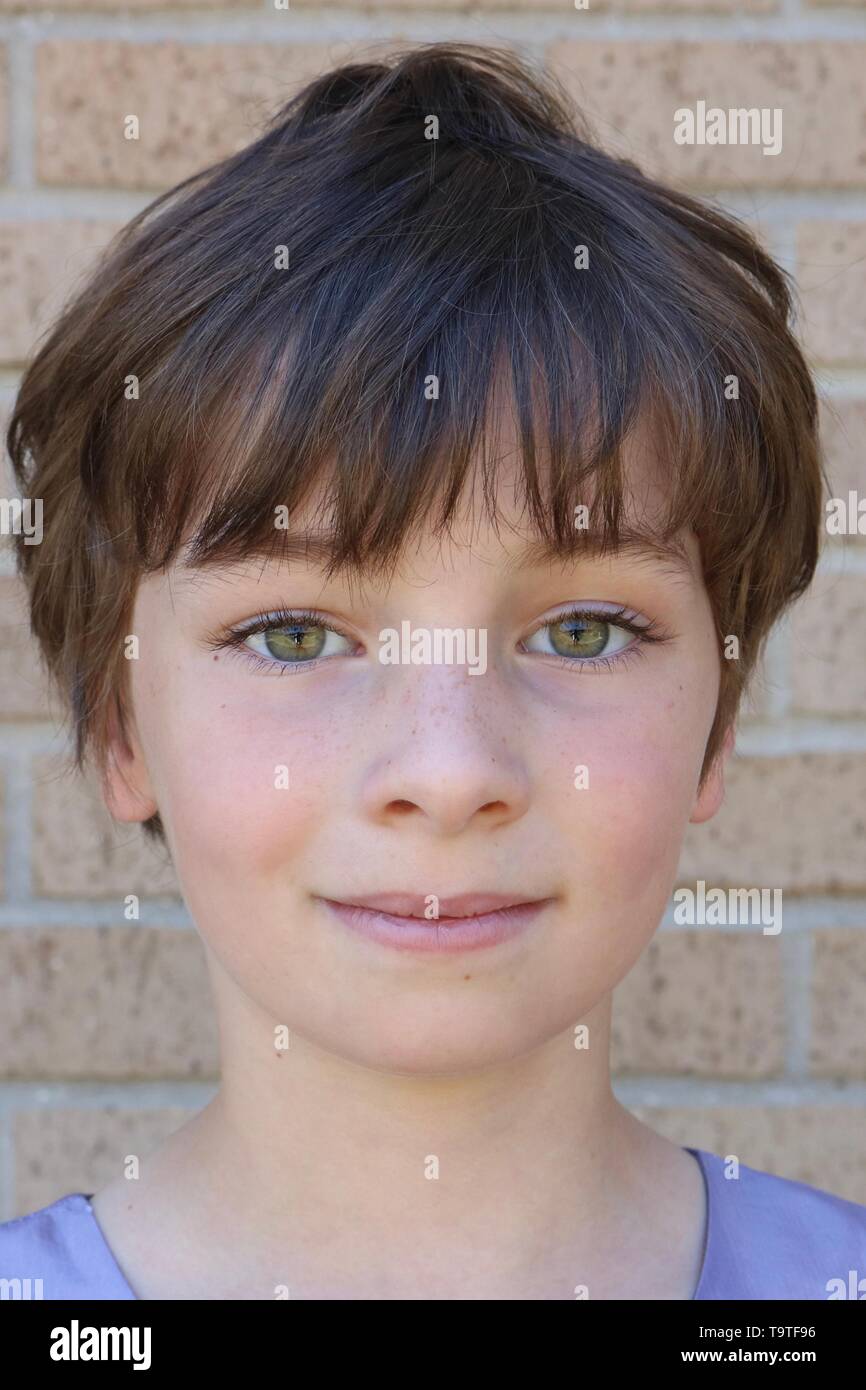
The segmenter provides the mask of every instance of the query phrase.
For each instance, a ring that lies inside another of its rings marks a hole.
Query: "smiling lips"
[[[538,901],[522,895],[508,895],[500,893],[465,893],[447,897],[438,897],[438,918],[466,919]],[[426,919],[426,899],[436,896],[430,893],[389,892],[368,896],[354,897],[350,900],[341,900],[345,905],[363,908],[400,917]]]
[[[416,893],[383,893],[356,897],[349,901],[321,899],[346,926],[379,943],[400,949],[445,952],[473,950],[503,942],[523,932],[550,902],[551,898],[529,900],[523,895],[495,893],[467,893],[438,898],[438,916],[426,917],[427,899],[437,895]]]

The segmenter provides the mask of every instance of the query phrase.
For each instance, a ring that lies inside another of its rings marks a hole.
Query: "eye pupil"
[[[551,639],[553,644],[561,654],[593,657],[603,653],[609,639],[610,625],[604,621],[575,617],[562,620],[551,628]]]

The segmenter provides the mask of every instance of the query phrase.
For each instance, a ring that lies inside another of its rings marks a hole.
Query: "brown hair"
[[[124,716],[124,644],[138,580],[174,561],[189,535],[188,562],[203,565],[285,547],[274,508],[300,506],[329,467],[334,545],[327,572],[389,572],[410,534],[442,499],[437,531],[448,526],[477,446],[486,476],[485,421],[500,369],[510,373],[519,431],[524,486],[534,525],[558,554],[622,541],[625,527],[622,445],[638,421],[652,417],[659,456],[669,465],[670,504],[660,538],[689,525],[697,533],[718,635],[737,634],[741,659],[722,661],[718,708],[704,759],[704,775],[718,752],[765,637],[784,606],[809,584],[817,560],[822,484],[814,385],[790,327],[792,296],[787,278],[745,226],[601,151],[555,79],[533,75],[511,51],[464,44],[433,44],[329,71],[288,100],[253,143],[156,198],[118,233],[87,282],[66,307],[23,375],[6,441],[22,492],[46,502],[42,544],[17,544],[18,568],[28,587],[33,631],[74,720],[76,766],[91,749],[104,768],[110,709]],[[589,532],[574,528],[574,512],[592,485]],[[442,395],[433,403],[425,386],[435,375]],[[144,828],[165,840],[158,814]]]

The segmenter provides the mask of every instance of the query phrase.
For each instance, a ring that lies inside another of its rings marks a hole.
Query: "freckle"
[[[471,979],[471,975],[468,975],[468,974],[464,976],[464,979],[468,981],[469,980]]]
[[[218,661],[219,657],[219,653],[214,653],[213,658],[214,661]]]

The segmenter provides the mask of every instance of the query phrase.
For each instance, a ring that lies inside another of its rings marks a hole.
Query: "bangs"
[[[718,261],[656,214],[650,238],[648,202],[659,193],[626,165],[617,176],[632,185],[630,199],[593,196],[566,154],[559,154],[558,179],[521,164],[489,161],[463,148],[436,154],[436,181],[429,166],[381,191],[374,213],[346,208],[340,254],[315,252],[341,215],[332,205],[345,170],[322,201],[322,226],[313,219],[287,250],[288,269],[273,269],[277,231],[254,217],[236,241],[238,264],[206,280],[193,319],[155,333],[128,357],[152,361],[135,400],[120,400],[90,438],[88,484],[128,567],[151,572],[183,558],[191,566],[231,563],[257,554],[288,561],[298,555],[290,519],[315,496],[322,498],[320,530],[329,537],[326,573],[388,574],[409,539],[425,527],[447,532],[474,465],[478,467],[488,518],[497,527],[497,440],[507,411],[514,425],[520,505],[554,556],[615,548],[637,535],[663,545],[683,527],[696,530],[711,568],[736,571],[759,542],[783,479],[760,428],[767,404],[756,342],[764,329],[766,298],[739,269],[739,317],[722,291]],[[666,508],[651,521],[629,515],[625,445],[641,426],[665,481]],[[183,260],[184,244],[162,243],[162,254]],[[737,381],[737,399],[725,397],[729,381]],[[636,236],[642,214],[647,219],[646,238]]]

